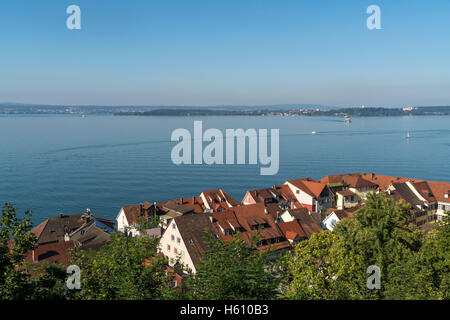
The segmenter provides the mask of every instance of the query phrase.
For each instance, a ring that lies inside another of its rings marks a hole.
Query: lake
[[[66,214],[79,213],[89,207],[94,215],[114,219],[122,206],[138,204],[144,201],[161,201],[197,195],[204,190],[221,188],[240,201],[247,190],[261,188],[283,183],[287,179],[308,177],[319,179],[330,174],[365,172],[450,182],[450,116],[389,117],[353,118],[351,124],[345,124],[343,118],[325,117],[185,117],[89,116],[83,118],[79,116],[28,115],[18,116],[2,115],[0,119],[0,202],[14,202],[21,212],[27,209],[32,209],[34,224],[62,212]],[[216,128],[221,130],[243,128],[280,129],[280,167],[277,176],[260,176],[260,165],[174,165],[171,160],[171,151],[175,143],[170,141],[172,131],[178,128],[185,128],[193,132],[193,120],[202,120],[204,129]],[[412,139],[405,139],[408,131]]]

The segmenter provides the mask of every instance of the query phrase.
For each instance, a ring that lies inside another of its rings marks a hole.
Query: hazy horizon
[[[36,1],[17,0],[0,2],[0,36],[6,49],[1,52],[0,101],[13,101],[26,104],[124,106],[251,106],[308,103],[329,106],[433,106],[450,105],[450,64],[447,59],[450,48],[450,1],[435,0],[432,5],[425,1],[351,1],[339,2],[330,0],[310,1],[287,0],[283,1],[230,0],[226,1],[145,0],[90,1],[86,0]],[[81,8],[81,30],[68,30],[66,8],[74,3]],[[369,30],[366,25],[368,5],[377,4],[381,10],[381,30]]]

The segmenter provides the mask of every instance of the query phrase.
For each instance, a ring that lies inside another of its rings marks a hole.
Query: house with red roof
[[[168,258],[169,262],[169,266],[173,267],[181,265],[195,273],[196,271],[196,265],[201,259],[204,254],[209,251],[208,243],[205,237],[207,233],[218,238],[218,232],[215,226],[211,223],[210,216],[207,212],[202,214],[194,214],[179,216],[174,218],[169,221],[168,227],[163,234],[160,240],[159,247],[159,252]]]
[[[137,235],[141,234],[138,230],[138,220],[145,221],[156,215],[160,216],[162,229],[166,229],[169,221],[175,217],[176,217],[188,214],[197,214],[205,212],[206,208],[201,197],[197,197],[193,196],[193,197],[170,200],[165,202],[153,203],[145,202],[137,205],[122,207],[117,216],[116,219],[119,231],[124,232],[131,236]]]
[[[428,181],[428,184],[433,194],[437,201],[437,210],[436,212],[437,216],[437,220],[442,220],[442,219],[446,213],[450,212],[450,183],[444,182]]]
[[[47,219],[30,231],[36,236],[36,241],[33,249],[28,252],[25,261],[37,264],[45,262],[56,262],[67,266],[69,262],[68,250],[75,247],[83,249],[97,249],[110,242],[110,234],[116,232],[114,229],[114,222],[106,219],[94,217],[88,209],[87,212],[78,214],[66,215],[61,213],[59,216],[53,217]]]
[[[333,198],[332,194],[328,186],[324,183],[316,181],[310,178],[303,179],[289,180],[283,183],[289,187],[299,203],[310,211],[315,212],[319,212],[323,209],[327,209],[332,206],[332,202]]]
[[[163,203],[153,203],[145,202],[140,204],[136,205],[122,207],[116,217],[118,231],[123,232],[130,236],[135,236],[140,234],[140,231],[138,231],[138,225],[141,220],[145,222],[150,218],[155,215],[161,216],[167,213],[162,207]]]
[[[359,173],[350,174],[330,175],[325,177],[319,180],[321,182],[326,184],[332,191],[335,196],[335,203],[339,202],[337,193],[345,190],[349,190],[362,200],[366,199],[369,192],[376,192],[379,185],[363,177],[363,175]]]
[[[219,232],[219,236],[225,241],[234,235],[239,234],[248,244],[252,244],[252,239],[257,235],[258,241],[256,245],[258,249],[265,249],[270,248],[276,251],[288,249],[290,245],[279,228],[273,216],[263,203],[253,204],[235,207],[219,212],[215,212],[211,214],[211,221],[215,227]]]
[[[340,210],[346,209],[358,206],[361,202],[361,198],[354,192],[350,190],[342,190],[336,192],[336,208]]]
[[[286,208],[298,208],[302,207],[300,203],[297,200],[291,189],[286,185],[275,185],[270,188],[266,188],[255,190],[251,190],[246,193],[242,201],[243,204],[245,205],[257,203],[261,203],[268,204],[275,203],[285,207]]]
[[[294,247],[300,242],[304,240],[308,239],[308,237],[306,233],[303,229],[300,224],[297,220],[292,220],[294,221],[278,223],[278,226],[281,231],[287,240],[288,240],[292,247]]]
[[[226,209],[237,206],[241,206],[241,203],[232,197],[227,193],[221,189],[217,189],[219,190],[215,190],[203,191],[199,196],[202,200],[205,207],[210,212],[219,212]]]
[[[407,182],[393,183],[387,188],[387,196],[397,201],[402,201],[410,206],[411,217],[408,222],[420,226],[432,224],[437,220],[437,216],[436,212],[438,208],[438,202],[433,193],[427,181],[414,182],[412,181],[405,181]]]

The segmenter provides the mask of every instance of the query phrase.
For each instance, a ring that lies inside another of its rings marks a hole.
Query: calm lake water
[[[62,212],[67,214],[78,213],[89,207],[95,215],[114,219],[122,206],[137,204],[144,201],[160,201],[197,195],[204,190],[222,188],[240,201],[247,190],[265,187],[283,183],[287,179],[309,177],[317,179],[330,174],[357,172],[369,172],[450,182],[450,117],[407,117],[353,118],[351,124],[345,124],[342,118],[308,117],[157,117],[78,116],[0,116],[0,202],[14,202],[20,210],[32,209],[34,224]],[[177,128],[185,128],[193,132],[193,120],[202,120],[204,129],[217,128],[221,130],[241,128],[280,128],[280,168],[278,174],[273,176],[260,176],[260,165],[174,165],[171,160],[171,149],[176,144],[170,141],[172,131]],[[409,130],[412,139],[405,139]]]

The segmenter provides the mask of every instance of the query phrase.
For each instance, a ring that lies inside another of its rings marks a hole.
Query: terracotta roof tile
[[[306,178],[307,179],[302,179],[290,180],[286,181],[313,197],[318,198],[324,189],[326,188],[326,184],[319,182],[312,180],[314,179]]]

